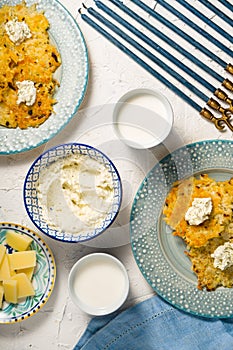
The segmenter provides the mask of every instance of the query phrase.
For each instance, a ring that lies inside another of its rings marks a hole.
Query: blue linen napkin
[[[114,313],[107,316],[96,317],[92,319],[83,335],[73,350],[233,350],[233,319],[211,319],[194,316],[176,309],[164,301],[159,296],[155,296],[119,313]]]

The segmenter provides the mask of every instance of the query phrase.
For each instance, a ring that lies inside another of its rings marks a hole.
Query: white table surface
[[[82,0],[61,0],[77,21],[83,33],[89,53],[90,69],[89,81],[85,98],[78,113],[64,130],[47,144],[25,153],[0,157],[0,221],[12,222],[27,226],[39,233],[28,217],[23,204],[22,191],[25,176],[33,160],[49,147],[60,143],[73,141],[86,143],[96,147],[105,152],[113,161],[118,168],[123,182],[124,195],[121,211],[116,224],[103,238],[93,241],[87,245],[62,244],[47,237],[40,233],[53,251],[57,266],[57,278],[55,288],[49,300],[42,310],[34,316],[22,322],[12,325],[0,325],[0,349],[14,350],[39,349],[61,350],[72,349],[85,329],[90,318],[76,307],[72,302],[68,294],[67,283],[68,274],[73,264],[80,258],[89,252],[102,251],[113,254],[123,262],[127,269],[130,281],[130,292],[124,308],[155,294],[142,276],[134,260],[129,242],[129,215],[132,201],[139,185],[148,171],[168,152],[188,143],[209,139],[232,139],[232,132],[225,128],[224,132],[218,131],[213,124],[203,119],[194,109],[184,102],[166,87],[86,24],[80,17],[78,10],[81,6]],[[118,140],[111,129],[111,109],[123,93],[135,88],[150,88],[157,89],[164,93],[171,102],[174,113],[174,123],[172,132],[165,141],[163,146],[159,146],[147,151],[138,151],[127,147]],[[224,77],[232,78],[220,66],[196,50],[191,49],[194,54]],[[233,61],[227,55],[192,31],[192,35],[227,62]],[[178,58],[201,74],[216,87],[220,87],[220,83],[193,65],[186,59],[172,51]],[[232,28],[225,24],[210,11],[205,9],[205,14],[232,34]],[[172,15],[169,19],[186,31],[188,27]],[[177,86],[203,106],[188,89],[175,82]],[[178,42],[189,50],[191,46],[178,37],[174,36]],[[228,41],[215,33],[215,36],[232,49]],[[154,1],[147,0],[147,4],[153,8]],[[157,68],[165,77],[169,78],[168,74]],[[192,4],[198,4],[197,0],[188,0]],[[217,6],[230,14],[221,4]],[[203,23],[196,19],[196,23],[204,27]],[[166,32],[166,28],[158,24],[159,28]],[[93,1],[89,0],[84,3],[93,5]],[[192,78],[188,80],[200,87]],[[212,0],[213,4],[218,5],[218,0]],[[211,93],[201,89],[210,97]],[[158,10],[163,12],[158,5]],[[150,20],[149,16],[144,17]]]

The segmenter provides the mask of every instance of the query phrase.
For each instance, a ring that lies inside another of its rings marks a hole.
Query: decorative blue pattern
[[[87,48],[81,31],[77,23],[68,11],[57,0],[26,0],[27,5],[37,4],[37,9],[44,12],[47,19],[49,20],[50,26],[49,32],[51,39],[57,47],[62,59],[62,65],[55,74],[55,78],[59,80],[60,86],[55,96],[57,103],[54,107],[54,113],[41,125],[37,128],[19,129],[11,129],[0,126],[0,154],[9,154],[22,152],[36,147],[48,141],[64,128],[76,113],[83,99],[87,87],[89,66]],[[23,0],[1,0],[0,7],[4,5],[15,5]]]
[[[118,171],[108,157],[98,150],[90,146],[84,144],[71,143],[67,144],[62,144],[48,150],[35,160],[28,172],[24,185],[24,203],[28,214],[33,223],[44,233],[49,236],[60,241],[75,243],[89,240],[99,235],[109,227],[115,219],[119,211],[122,198],[122,189],[120,177]],[[59,159],[66,157],[73,154],[82,154],[96,160],[107,168],[112,177],[114,192],[114,196],[112,206],[105,219],[100,226],[87,232],[80,232],[80,234],[72,234],[50,227],[43,215],[43,212],[38,203],[37,188],[40,175],[40,171]]]
[[[131,213],[131,244],[135,259],[143,275],[154,290],[162,297],[173,305],[183,310],[196,315],[214,318],[225,318],[233,316],[233,311],[232,307],[233,299],[233,289],[223,288],[219,288],[213,292],[202,291],[197,289],[197,280],[195,275],[191,270],[191,263],[188,258],[184,253],[186,248],[180,237],[174,237],[171,230],[165,223],[162,216],[162,210],[167,194],[171,187],[174,181],[193,175],[197,175],[201,173],[207,173],[212,177],[219,181],[228,179],[233,176],[233,141],[209,140],[188,145],[173,152],[162,160],[151,170],[142,183],[135,197]]]

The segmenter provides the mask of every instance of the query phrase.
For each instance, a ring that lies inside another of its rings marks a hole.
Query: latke
[[[187,253],[192,263],[192,269],[197,276],[199,289],[214,290],[219,286],[229,287],[233,287],[233,267],[230,267],[223,271],[213,266],[214,259],[210,256],[218,246],[223,244],[227,241],[231,241],[233,237],[233,178],[225,181],[217,181],[213,179],[207,174],[203,174],[198,177],[192,177],[176,182],[171,189],[166,198],[163,210],[164,218],[165,222],[173,229],[173,234],[182,238],[187,246]],[[190,225],[185,219],[185,214],[195,198],[211,198],[213,207],[212,211],[208,219],[199,225]]]
[[[55,47],[51,44],[48,32],[49,27],[49,23],[42,12],[38,12],[35,5],[28,7],[23,3],[13,6],[6,5],[0,8],[0,125],[10,128],[19,128],[24,129],[30,127],[37,127],[45,121],[53,113],[53,106],[56,102],[53,96],[56,88],[59,84],[52,76],[61,63],[61,59],[59,53]],[[31,32],[32,36],[18,45],[11,41],[5,29],[5,23],[17,19],[18,22],[25,21]],[[27,80],[33,81],[37,91],[35,104],[28,106],[24,103],[17,104],[17,89],[16,82]]]

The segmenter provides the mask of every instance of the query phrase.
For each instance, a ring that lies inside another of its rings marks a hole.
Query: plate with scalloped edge
[[[227,288],[219,287],[214,291],[198,290],[197,285],[197,279],[191,268],[191,262],[185,254],[186,246],[181,238],[173,235],[171,228],[164,222],[162,212],[167,194],[175,181],[191,176],[197,176],[204,172],[218,181],[224,181],[233,177],[233,142],[229,140],[208,140],[187,145],[176,150],[168,155],[158,163],[154,167],[147,175],[139,188],[132,205],[130,231],[132,249],[136,262],[144,277],[157,294],[175,307],[191,314],[209,318],[233,318],[233,288]]]
[[[0,223],[0,244],[6,245],[7,253],[12,253],[13,249],[8,245],[6,243],[6,234],[7,230],[12,230],[24,235],[30,236],[33,240],[29,248],[36,251],[36,261],[37,261],[32,281],[33,286],[35,290],[35,295],[32,297],[28,297],[20,302],[21,303],[14,304],[3,301],[2,309],[0,309],[0,324],[11,324],[25,320],[37,313],[47,302],[53,290],[56,276],[56,267],[53,255],[49,247],[37,233],[23,226],[12,223]]]
[[[58,101],[54,106],[54,111],[50,117],[42,124],[36,128],[18,129],[20,128],[13,129],[0,126],[0,154],[14,154],[30,150],[47,142],[61,131],[66,126],[76,113],[84,97],[87,87],[89,70],[88,55],[86,44],[82,33],[76,21],[64,6],[56,0],[25,0],[28,7],[36,2],[38,11],[43,11],[50,24],[49,33],[52,42],[57,48],[61,57],[62,63],[55,74],[55,78],[59,81],[60,86],[55,93],[54,98]],[[1,0],[0,4],[0,8],[4,5],[8,5],[13,6],[23,1],[21,0]]]

